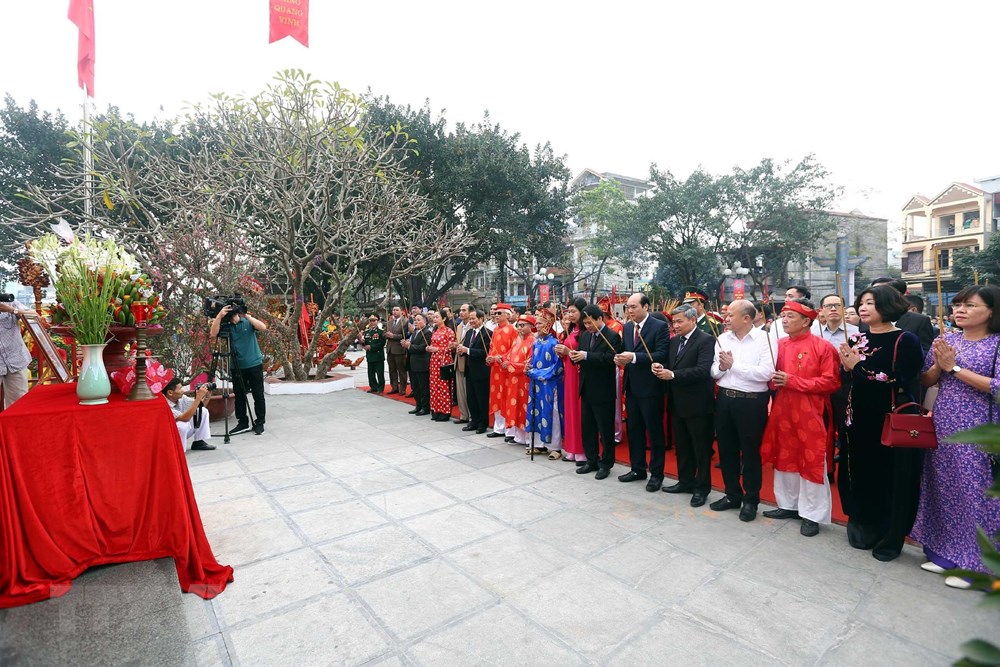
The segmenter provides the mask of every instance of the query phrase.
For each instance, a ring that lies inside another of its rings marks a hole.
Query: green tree
[[[958,284],[964,286],[973,285],[978,277],[980,285],[987,281],[991,284],[1000,285],[1000,235],[994,234],[986,248],[974,253],[971,249],[958,250],[954,255],[953,264],[953,276]]]
[[[647,257],[646,238],[637,223],[637,206],[628,200],[619,186],[614,181],[606,180],[593,189],[576,192],[573,198],[572,209],[580,224],[584,226],[586,239],[580,251],[588,262],[596,265],[591,301],[595,298],[596,288],[607,263],[611,261],[627,271],[640,266]]]
[[[492,121],[487,113],[479,123],[468,125],[459,122],[450,132],[444,115],[434,116],[426,103],[421,109],[398,106],[383,97],[371,101],[370,110],[375,124],[397,131],[399,141],[413,142],[414,153],[408,157],[404,166],[419,178],[421,190],[437,214],[454,226],[459,234],[470,242],[464,253],[397,287],[409,293],[411,303],[431,304],[451,288],[464,284],[470,271],[492,259],[499,266],[501,291],[511,267],[520,267],[521,272],[544,265],[565,252],[564,242],[568,203],[569,170],[547,142],[529,150],[517,133],[510,133]]]
[[[10,95],[5,95],[3,107],[0,111],[0,221],[7,222],[12,214],[11,202],[16,201],[25,188],[32,184],[42,187],[51,187],[57,183],[56,168],[63,161],[71,158],[73,154],[69,147],[68,124],[61,112],[52,113],[40,111],[36,102],[32,99],[26,108],[19,106]],[[18,238],[12,225],[4,224],[0,226],[0,282],[12,279],[11,266],[21,252]],[[30,206],[28,202],[21,200],[22,205]]]

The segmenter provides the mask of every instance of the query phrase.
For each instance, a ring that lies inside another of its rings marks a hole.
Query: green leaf
[[[1000,452],[1000,426],[993,424],[987,424],[978,426],[974,428],[956,433],[945,439],[945,442],[956,443],[967,443],[987,446],[992,451]]]
[[[961,649],[964,655],[982,665],[996,665],[1000,664],[1000,648],[993,644],[984,640],[978,639],[973,639],[962,644]]]

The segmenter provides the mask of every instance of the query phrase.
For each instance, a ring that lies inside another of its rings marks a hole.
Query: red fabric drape
[[[128,403],[121,394],[112,394],[105,406],[80,406],[77,401],[74,384],[38,386],[0,415],[0,609],[63,595],[69,589],[71,580],[93,565],[173,557],[181,589],[209,599],[217,595],[233,580],[233,569],[217,563],[204,531],[174,419],[164,399]]]
[[[69,4],[68,17],[78,28],[79,32],[78,43],[78,79],[80,87],[85,89],[88,96],[94,97],[94,89],[96,53],[94,10],[93,0],[70,0]]]

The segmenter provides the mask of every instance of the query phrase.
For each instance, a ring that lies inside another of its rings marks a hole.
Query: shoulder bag
[[[924,408],[916,403],[910,402],[897,406],[896,401],[897,389],[895,385],[891,388],[892,410],[885,415],[881,436],[881,444],[890,447],[933,449],[938,447],[938,440],[932,419]],[[895,376],[896,359],[901,332],[895,344],[893,354],[892,369]],[[918,412],[914,414],[903,414],[898,411],[911,407],[916,408]]]

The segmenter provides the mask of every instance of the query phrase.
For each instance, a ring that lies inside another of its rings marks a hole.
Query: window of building
[[[907,253],[906,261],[904,267],[904,271],[908,273],[920,273],[924,271],[923,251],[916,251]]]
[[[948,215],[939,217],[939,222],[940,236],[949,236],[955,234],[955,215]]]
[[[979,227],[979,211],[968,211],[963,214],[963,221],[962,226],[963,230],[969,230],[975,227]]]
[[[939,265],[942,270],[950,267],[950,249],[941,249],[939,257]]]

